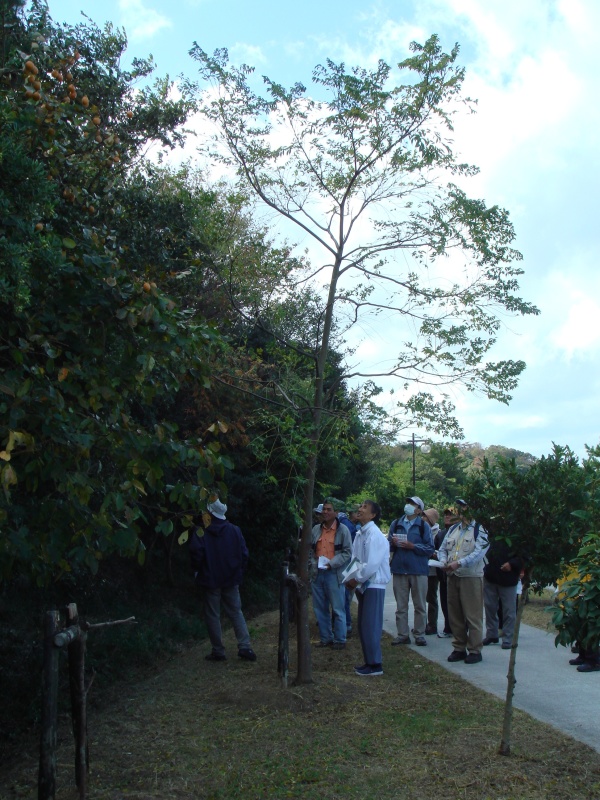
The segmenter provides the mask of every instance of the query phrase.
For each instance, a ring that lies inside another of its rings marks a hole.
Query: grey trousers
[[[428,575],[409,575],[393,574],[393,589],[397,607],[396,614],[396,624],[398,636],[409,636],[408,612],[409,604],[409,594],[411,594],[414,608],[414,636],[419,637],[425,636],[426,618],[426,600],[428,585]]]
[[[222,642],[222,631],[220,619],[221,605],[232,623],[238,646],[238,650],[250,649],[250,638],[246,622],[242,611],[238,585],[224,589],[203,589],[205,620],[213,651],[216,655],[225,655],[225,649]]]
[[[497,638],[499,633],[498,616],[498,605],[501,600],[503,621],[502,629],[503,633],[502,637],[504,645],[511,645],[516,619],[516,608],[517,586],[501,586],[484,579],[484,600],[486,620],[486,637]]]

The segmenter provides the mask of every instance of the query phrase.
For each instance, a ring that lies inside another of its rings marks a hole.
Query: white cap
[[[424,511],[424,502],[418,496],[414,496],[412,497],[408,497],[405,499],[411,502],[411,503],[417,507],[422,511]]]
[[[227,509],[227,505],[224,504],[218,499],[213,502],[208,504],[207,509],[215,518],[225,520],[225,516]]]

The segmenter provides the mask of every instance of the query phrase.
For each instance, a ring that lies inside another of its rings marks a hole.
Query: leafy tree
[[[289,90],[265,77],[266,97],[254,92],[249,83],[250,67],[231,68],[225,49],[209,56],[196,43],[190,52],[199,64],[201,76],[214,84],[203,109],[219,128],[219,140],[211,155],[236,168],[243,191],[250,191],[283,219],[296,225],[324,255],[321,262],[298,276],[297,284],[323,277],[326,290],[317,335],[304,355],[312,362],[311,395],[308,399],[311,452],[306,473],[303,505],[304,523],[299,559],[301,580],[305,588],[300,601],[297,682],[312,681],[308,627],[308,556],[313,492],[326,396],[327,360],[336,320],[342,335],[363,313],[387,313],[395,341],[405,342],[392,367],[384,372],[420,389],[425,385],[458,382],[506,403],[525,364],[521,361],[486,362],[500,325],[496,309],[521,314],[538,313],[536,308],[517,297],[520,255],[510,247],[515,234],[506,211],[469,198],[453,180],[473,174],[474,169],[457,161],[446,134],[452,130],[452,116],[460,100],[464,71],[455,65],[459,47],[444,54],[435,35],[423,45],[412,44],[413,55],[398,65],[406,82],[394,86],[390,84],[391,66],[381,61],[373,71],[327,62],[312,72],[316,94],[327,99],[311,99],[299,82]],[[419,391],[400,404],[403,412],[437,430],[459,433],[451,403],[436,403],[430,391]],[[455,253],[461,266],[450,271],[444,258]],[[346,371],[346,377],[371,377],[359,369]],[[436,284],[434,272],[444,273]],[[453,179],[444,184],[444,173]]]
[[[466,492],[475,516],[488,530],[491,541],[498,540],[505,541],[511,549],[521,555],[526,563],[522,594],[518,610],[509,665],[508,680],[502,736],[499,752],[508,756],[510,750],[516,655],[523,608],[530,584],[541,591],[546,585],[555,584],[564,570],[564,566],[576,553],[584,531],[583,521],[571,512],[584,507],[585,474],[576,457],[569,448],[555,445],[552,454],[537,461],[526,471],[518,467],[515,460],[498,459],[493,465],[485,459],[480,471],[472,473],[467,485]]]
[[[566,566],[564,570],[565,579],[560,584],[560,589],[553,613],[553,623],[557,629],[556,644],[568,645],[577,641],[583,648],[595,650],[600,646],[600,447],[588,449],[588,458],[584,461],[585,483],[584,503],[581,508],[573,511],[573,515],[580,520],[585,531],[576,555]]]
[[[220,341],[214,329],[190,312],[181,309],[154,284],[130,271],[120,216],[129,212],[117,202],[127,165],[133,164],[152,140],[175,146],[179,137],[176,129],[192,108],[191,95],[185,89],[181,100],[169,101],[166,82],[138,91],[135,82],[151,73],[151,62],[136,61],[131,73],[119,67],[126,37],[109,26],[102,31],[92,24],[55,26],[44,3],[34,1],[26,17],[16,3],[5,4],[0,91],[0,471],[1,577],[8,578],[17,570],[32,574],[40,584],[86,567],[95,571],[99,560],[112,552],[143,555],[142,535],[149,528],[167,534],[177,517],[190,525],[189,510],[218,483],[227,464],[211,434],[183,439],[172,421],[172,407],[183,386],[192,381],[207,382],[209,357]]]

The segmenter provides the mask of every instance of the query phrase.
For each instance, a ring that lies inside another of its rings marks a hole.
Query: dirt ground
[[[122,684],[100,711],[90,707],[89,730],[90,753],[89,798],[93,800],[200,798],[215,800],[237,797],[253,799],[310,798],[325,800],[332,798],[386,798],[527,800],[565,797],[571,800],[600,798],[600,754],[515,710],[511,757],[498,756],[503,704],[409,650],[384,646],[385,676],[365,679],[354,675],[353,666],[362,662],[359,643],[351,638],[345,651],[313,649],[314,684],[283,689],[277,674],[278,613],[268,613],[254,620],[250,629],[259,661],[250,664],[237,658],[231,633],[227,633],[228,660],[220,664],[205,661],[208,645],[199,645],[161,665],[153,676],[134,684]],[[0,799],[37,798],[38,741],[30,741],[18,762],[0,769]],[[57,764],[58,800],[78,797],[73,782],[74,747],[67,718],[61,718]]]

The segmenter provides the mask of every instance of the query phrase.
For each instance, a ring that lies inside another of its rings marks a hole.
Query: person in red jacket
[[[226,656],[223,644],[220,617],[221,605],[232,623],[237,641],[239,658],[250,661],[256,661],[256,655],[251,647],[249,632],[241,607],[239,588],[249,557],[248,550],[240,528],[226,520],[227,506],[218,499],[208,505],[211,521],[205,529],[195,528],[190,541],[190,556],[195,575],[196,582],[202,589],[204,600],[204,615],[213,651],[205,657],[210,661],[226,661]]]

